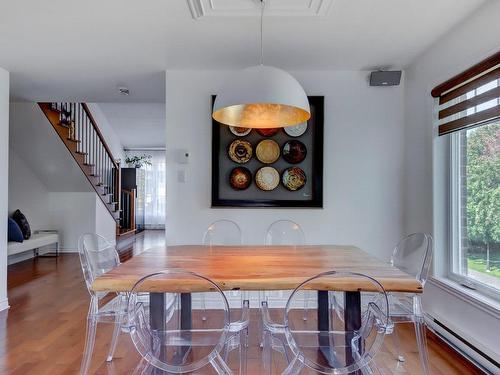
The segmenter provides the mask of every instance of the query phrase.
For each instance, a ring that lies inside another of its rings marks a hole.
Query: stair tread
[[[88,155],[88,153],[81,151],[75,151],[76,154],[83,155]]]
[[[73,142],[77,143],[81,143],[81,141],[77,139],[73,138],[67,138],[67,140]]]

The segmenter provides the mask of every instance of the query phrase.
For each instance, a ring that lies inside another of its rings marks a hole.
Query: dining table
[[[130,292],[140,279],[150,274],[169,269],[180,269],[196,273],[210,279],[224,291],[274,291],[293,290],[307,279],[327,271],[343,271],[362,274],[372,277],[388,292],[415,293],[422,293],[424,287],[416,278],[354,246],[348,245],[305,245],[301,246],[289,245],[278,246],[260,245],[217,246],[195,245],[176,245],[151,248],[125,262],[95,279],[91,288],[97,292]],[[365,283],[359,278],[351,278],[335,277],[331,285],[322,285],[322,289],[318,291],[317,325],[320,332],[329,331],[329,312],[328,291],[344,291],[344,309],[345,329],[354,331],[360,328],[362,323],[361,304],[361,291],[370,291],[374,284]],[[191,293],[205,291],[206,283],[179,283],[170,277],[164,280],[158,279],[148,290],[150,297],[150,323],[152,329],[162,329],[165,301],[164,292],[181,293],[181,329],[189,330],[192,326]],[[323,353],[328,362],[334,362],[327,353]]]

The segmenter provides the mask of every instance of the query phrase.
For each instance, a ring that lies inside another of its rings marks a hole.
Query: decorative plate
[[[293,140],[286,142],[283,146],[282,154],[284,160],[291,164],[297,164],[301,162],[306,158],[307,152],[306,146],[301,142],[297,140]]]
[[[262,136],[266,137],[270,137],[276,134],[279,130],[279,128],[263,128],[261,129],[256,129],[257,132]]]
[[[285,170],[282,175],[282,182],[285,188],[291,191],[296,191],[301,189],[305,185],[307,180],[305,172],[301,168],[297,167],[290,167]]]
[[[251,131],[253,129],[249,128],[241,127],[237,127],[229,126],[229,131],[230,129],[231,133],[237,136],[242,137],[248,135]]]
[[[292,137],[298,137],[302,135],[306,132],[308,126],[307,122],[304,122],[297,125],[284,127],[283,129],[285,133]]]
[[[255,181],[258,188],[265,191],[269,191],[273,190],[278,186],[280,181],[280,177],[279,173],[275,168],[267,166],[268,167],[263,167],[259,169],[256,173],[255,177]]]
[[[259,161],[265,164],[271,164],[275,162],[279,159],[280,153],[280,148],[277,142],[273,140],[267,140],[260,141],[256,148],[256,155]]]
[[[230,176],[229,182],[231,187],[236,190],[243,190],[247,189],[250,185],[252,181],[252,175],[250,171],[246,168],[242,167],[237,167],[232,169]]]
[[[247,163],[251,158],[253,154],[252,146],[249,141],[241,140],[235,140],[230,144],[228,153],[231,160],[237,163],[242,164]]]

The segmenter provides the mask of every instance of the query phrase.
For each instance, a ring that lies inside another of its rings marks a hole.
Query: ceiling
[[[165,147],[166,138],[165,131],[165,103],[97,103],[99,107],[111,126],[117,134],[124,148],[140,148]]]
[[[233,69],[256,64],[259,59],[259,2],[254,0],[149,0],[144,2],[128,0],[88,0],[84,2],[72,0],[53,0],[48,3],[37,0],[3,1],[0,16],[0,66],[11,72],[11,92],[14,100],[57,100],[97,102],[163,102],[165,97],[165,69]],[[359,70],[387,67],[404,68],[419,54],[466,16],[487,0],[268,0],[269,12],[264,22],[265,63],[291,70]],[[132,93],[128,96],[118,95],[118,85],[126,85]],[[204,6],[193,13],[193,6]]]

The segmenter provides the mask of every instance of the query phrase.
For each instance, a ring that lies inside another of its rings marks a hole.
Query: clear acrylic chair
[[[271,224],[267,230],[265,241],[266,245],[275,246],[286,245],[299,246],[305,244],[305,235],[299,224],[290,220],[278,220]],[[308,302],[310,298],[309,294],[305,292],[304,299],[304,310],[303,319],[307,321]],[[260,301],[269,299],[269,292],[260,292]]]
[[[231,323],[229,305],[224,294],[217,284],[202,276],[188,271],[172,269],[148,275],[137,282],[131,291],[128,303],[128,327],[134,345],[148,366],[141,363],[134,373],[149,374],[154,368],[172,374],[195,373],[207,373],[209,366],[218,374],[233,374],[227,363],[230,352],[234,349],[239,349],[239,374],[246,374],[246,345],[238,345],[236,341],[245,340],[244,335],[240,335],[248,326],[248,301],[245,302],[242,314],[243,320]],[[201,295],[205,295],[210,315],[210,327],[200,320],[201,310]],[[149,305],[144,298],[144,294],[149,294]]]
[[[242,232],[238,224],[233,221],[224,219],[213,222],[209,225],[203,236],[203,245],[208,246],[219,246],[242,245]],[[234,291],[236,292],[231,292],[236,296],[241,295],[241,304],[242,302],[249,299],[247,293]],[[202,295],[202,303],[203,311],[205,311],[205,301]],[[202,321],[207,319],[205,312],[202,316]]]
[[[383,287],[374,279],[363,274],[331,271],[320,274],[305,281],[294,290],[286,305],[283,324],[273,322],[267,301],[262,301],[262,318],[265,329],[263,357],[263,373],[271,374],[272,353],[276,348],[272,340],[281,342],[282,347],[278,351],[285,355],[286,368],[281,374],[347,374],[358,371],[365,374],[379,373],[372,360],[381,348],[385,335],[391,333],[393,326],[388,316],[388,297]],[[317,327],[321,324],[313,319],[305,321],[301,318],[301,302],[305,292],[316,291],[319,297],[319,287],[326,303],[316,300],[310,306],[318,315],[318,309],[322,310],[322,328]],[[358,300],[361,315],[357,315],[357,310],[349,310],[351,315],[341,316],[337,311],[333,311],[335,304],[328,302],[334,299],[341,305],[347,300]]]
[[[433,245],[433,240],[431,235],[423,233],[414,233],[405,237],[398,243],[393,252],[391,260],[392,265],[409,274],[414,276],[424,286],[427,279],[432,259]],[[421,294],[389,293],[390,313],[391,320],[395,323],[410,322],[414,324],[421,365],[425,374],[429,374],[428,355],[426,337],[426,330],[424,314],[422,307]],[[405,360],[400,350],[400,341],[396,330],[394,330],[393,338],[395,347],[398,353],[398,361],[402,362]]]
[[[204,234],[203,239],[203,244],[209,246],[217,246],[240,245],[242,244],[242,232],[238,224],[233,221],[225,219],[221,219],[210,224]]]
[[[106,293],[97,293],[92,290],[91,286],[96,278],[116,267],[120,264],[119,256],[114,246],[103,237],[97,234],[91,233],[81,235],[78,241],[79,256],[83,273],[87,288],[91,298],[87,319],[86,339],[83,359],[81,366],[81,374],[86,375],[89,371],[95,340],[97,324],[101,322],[114,323],[114,329],[108,354],[107,361],[111,361],[113,357],[126,313],[126,305],[127,295],[122,293],[115,294],[112,298]]]

